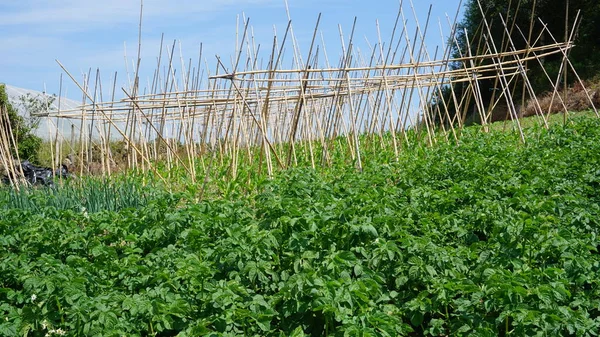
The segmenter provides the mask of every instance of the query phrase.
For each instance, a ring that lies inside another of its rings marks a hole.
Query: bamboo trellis
[[[341,55],[336,66],[332,65],[321,33],[321,43],[317,44],[319,16],[308,53],[303,60],[290,20],[282,39],[275,35],[266,67],[258,67],[266,59],[259,59],[259,52],[248,20],[244,21],[241,39],[233,60],[233,70],[223,72],[225,67],[218,56],[215,74],[202,65],[202,48],[196,66],[190,61],[186,64],[181,55],[180,77],[176,76],[176,43],[161,50],[154,76],[145,93],[140,90],[137,69],[133,85],[119,90],[113,85],[111,100],[102,101],[96,93],[102,85],[97,72],[95,85],[89,85],[90,75],[78,82],[59,61],[60,66],[82,91],[84,100],[80,108],[53,112],[48,116],[80,120],[80,156],[85,163],[95,160],[91,148],[100,151],[101,172],[110,175],[114,158],[109,145],[117,139],[126,144],[128,166],[152,171],[154,162],[164,159],[171,165],[181,165],[195,180],[198,158],[202,158],[202,167],[211,166],[214,160],[230,160],[230,174],[235,177],[243,153],[248,161],[258,152],[270,176],[277,167],[284,168],[297,164],[296,143],[303,142],[313,167],[330,163],[329,144],[336,139],[342,139],[358,169],[362,168],[360,135],[372,135],[384,143],[383,134],[391,133],[390,145],[397,156],[403,143],[410,141],[405,132],[410,128],[422,128],[430,144],[442,133],[446,140],[458,139],[466,111],[472,100],[484,130],[492,121],[492,110],[499,105],[507,105],[510,119],[522,137],[517,100],[512,91],[516,81],[525,82],[522,100],[536,100],[536,94],[529,83],[527,63],[538,62],[551,55],[558,55],[566,59],[560,73],[576,71],[568,60],[569,51],[573,46],[573,33],[566,41],[540,44],[540,36],[522,36],[528,47],[517,50],[509,32],[513,24],[504,22],[506,44],[494,46],[487,22],[483,23],[484,31],[479,54],[450,58],[455,40],[444,46],[442,60],[430,55],[424,41],[430,24],[429,15],[424,27],[420,27],[411,1],[416,27],[412,41],[402,3],[389,42],[384,44],[379,33],[377,42],[366,55],[356,46],[354,25],[349,36],[345,37],[340,26]],[[484,102],[479,87],[481,80],[496,80],[499,90],[490,102]],[[450,98],[443,98],[441,90],[462,82],[469,89],[459,95],[452,90]],[[448,21],[451,36],[456,36],[458,10],[453,22]],[[540,122],[547,126],[548,113],[539,108],[537,112]],[[212,149],[209,165],[203,161],[207,149]],[[290,58],[295,66],[287,68],[282,64]],[[457,113],[451,116],[447,108],[454,105]],[[114,92],[123,92],[123,98],[116,101]],[[65,155],[57,144],[56,158]],[[435,99],[449,99],[441,104],[431,104]],[[284,54],[291,43],[293,56]],[[558,81],[547,75],[550,83]],[[436,120],[447,120],[441,126]],[[542,34],[550,34],[545,27]]]

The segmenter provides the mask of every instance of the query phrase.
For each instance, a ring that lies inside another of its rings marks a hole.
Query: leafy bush
[[[25,119],[18,114],[16,109],[11,104],[8,99],[5,85],[0,84],[0,111],[6,111],[10,125],[10,128],[18,146],[18,152],[13,151],[13,157],[18,153],[18,155],[21,160],[28,160],[33,163],[38,163],[37,152],[42,143],[42,139],[33,134],[33,125],[28,124]],[[8,130],[9,124],[0,125],[1,129]]]

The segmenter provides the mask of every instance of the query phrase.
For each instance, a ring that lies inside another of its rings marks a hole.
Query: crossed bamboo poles
[[[121,88],[125,98],[116,101],[116,73],[111,99],[104,101],[97,94],[102,85],[98,70],[93,85],[89,83],[92,77],[89,73],[82,82],[77,81],[59,61],[60,66],[82,91],[84,99],[79,109],[58,111],[48,116],[79,121],[79,155],[88,162],[93,158],[92,146],[101,151],[102,173],[110,175],[112,158],[110,143],[118,138],[127,144],[129,167],[153,171],[165,180],[153,166],[158,159],[166,159],[169,165],[182,166],[195,180],[198,157],[205,176],[216,160],[229,165],[229,174],[235,178],[239,167],[259,157],[271,177],[276,167],[285,168],[297,165],[298,151],[304,151],[313,167],[331,164],[331,148],[333,141],[345,146],[357,168],[362,169],[361,151],[365,148],[357,136],[364,134],[373,136],[382,147],[392,147],[397,157],[403,145],[410,141],[406,134],[408,128],[423,128],[427,143],[436,142],[438,132],[447,140],[458,140],[467,108],[473,102],[485,131],[491,120],[492,109],[503,101],[508,106],[509,116],[524,141],[516,104],[515,82],[525,82],[520,98],[537,102],[536,114],[546,127],[548,114],[541,110],[527,73],[527,65],[557,54],[565,58],[559,76],[568,71],[576,73],[567,56],[573,45],[573,32],[564,43],[556,41],[546,27],[539,36],[525,36],[518,27],[502,18],[505,34],[501,45],[494,45],[488,23],[484,19],[480,41],[468,40],[470,32],[464,31],[468,43],[477,44],[478,54],[468,53],[457,58],[450,58],[452,46],[459,43],[455,40],[443,47],[442,60],[436,60],[438,52],[432,57],[425,45],[425,37],[430,27],[430,13],[424,26],[420,26],[411,0],[410,4],[417,27],[413,35],[409,33],[402,3],[386,50],[378,29],[378,39],[367,55],[354,45],[355,22],[347,39],[339,27],[342,54],[336,67],[331,65],[322,33],[318,44],[319,15],[306,59],[300,53],[288,10],[289,22],[281,39],[275,34],[266,68],[260,69],[259,49],[248,20],[244,21],[231,71],[226,71],[220,57],[214,75],[202,63],[202,47],[196,65],[180,56],[179,79],[176,75],[176,43],[164,50],[162,41],[156,70],[148,94],[140,94],[138,73],[140,57],[131,88]],[[479,86],[481,80],[495,80],[498,90],[486,107]],[[517,50],[512,38],[515,29],[519,30],[527,48]],[[291,44],[293,68],[284,68],[285,50]],[[539,44],[541,34],[551,35],[554,43],[543,45]],[[459,94],[453,90],[454,85],[463,82],[468,90]],[[57,160],[62,154],[58,133],[55,138]],[[458,10],[451,26],[451,36],[456,36]],[[558,80],[545,73],[556,94]],[[451,94],[448,98],[441,94],[442,88],[450,88]],[[452,104],[458,113],[452,117],[447,107]],[[442,104],[431,105],[433,99],[442,100]],[[561,95],[555,95],[563,106]],[[298,149],[296,143],[307,145]],[[436,119],[448,122],[437,124]]]

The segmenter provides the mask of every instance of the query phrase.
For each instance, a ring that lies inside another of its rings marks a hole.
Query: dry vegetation
[[[557,113],[589,110],[600,107],[600,77],[582,83],[584,84],[577,83],[567,88],[566,92],[560,89],[556,92],[546,92],[539,95],[537,99],[539,103],[541,110],[548,114],[553,114]],[[536,104],[535,100],[529,100],[526,104],[523,115],[525,117],[536,115]]]

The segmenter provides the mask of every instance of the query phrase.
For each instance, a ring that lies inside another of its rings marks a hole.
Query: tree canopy
[[[458,58],[468,55],[480,55],[486,53],[493,53],[495,49],[499,51],[505,51],[525,49],[529,47],[559,43],[573,38],[575,46],[568,51],[570,60],[579,76],[584,80],[594,78],[600,74],[600,2],[595,0],[468,0],[465,4],[464,16],[453,35],[449,39],[453,49],[453,57]],[[563,53],[545,56],[541,61],[534,60],[526,63],[527,76],[535,92],[539,93],[552,89],[552,83],[559,79],[558,83],[560,87],[565,85],[560,71],[563,60]],[[481,80],[478,84],[483,101],[488,103],[492,100],[500,85],[495,79]],[[472,110],[473,102],[468,106],[458,109],[451,101],[448,105],[451,115],[462,114],[462,120],[478,121]],[[514,80],[511,88],[517,93],[523,92],[523,78]],[[452,90],[459,95],[464,92],[469,83],[453,84]],[[567,69],[567,86],[576,79],[571,70]],[[463,68],[465,64],[457,62],[451,66],[455,69]],[[450,88],[446,87],[442,93],[447,99],[450,95]],[[517,95],[520,101],[522,95]]]

